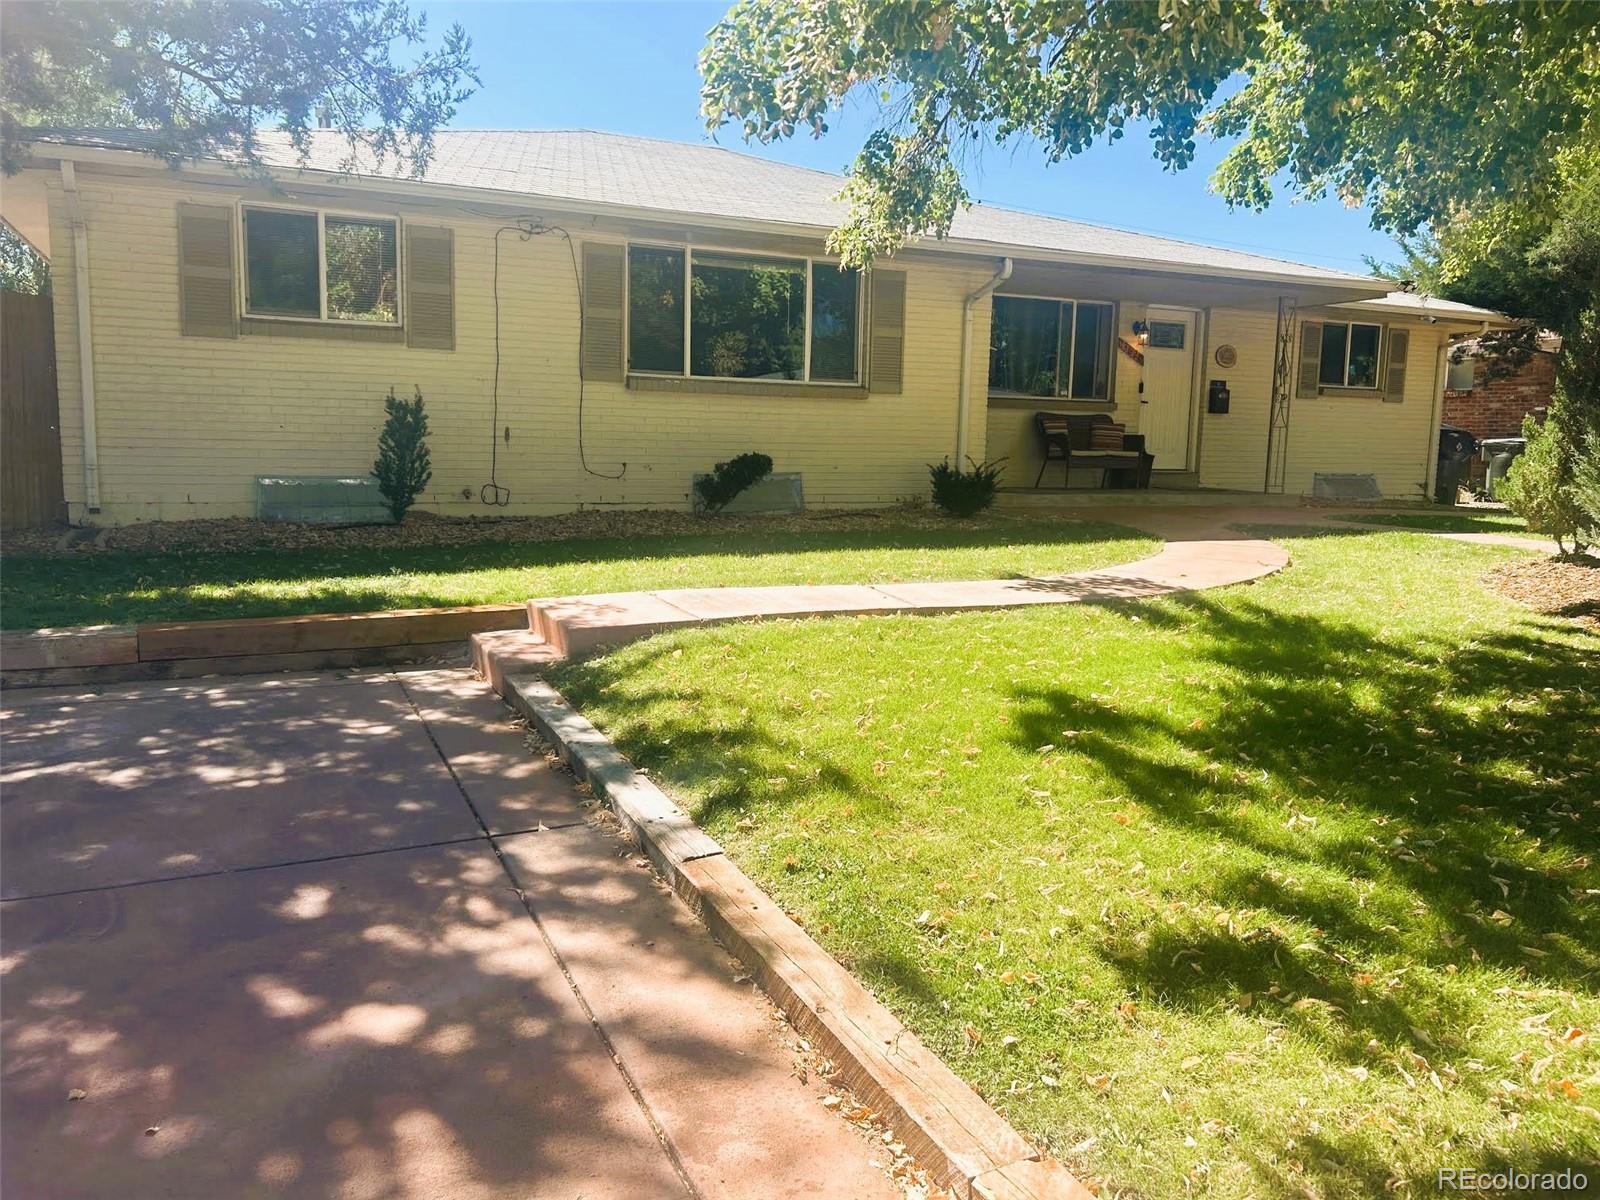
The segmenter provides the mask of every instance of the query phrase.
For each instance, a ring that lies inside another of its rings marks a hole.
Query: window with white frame
[[[1382,325],[1328,322],[1323,325],[1319,383],[1324,386],[1374,389],[1378,387]]]
[[[1005,296],[993,297],[989,390],[1041,397],[1109,401],[1114,308],[1108,303]]]
[[[284,208],[247,206],[243,210],[243,238],[245,265],[245,313],[250,316],[394,325],[399,323],[398,222],[394,219]]]
[[[628,250],[628,355],[630,371],[707,378],[853,384],[860,380],[861,276],[830,261],[719,251],[636,245]]]
[[[1473,390],[1475,386],[1475,361],[1471,353],[1465,353],[1459,360],[1451,359],[1448,364],[1447,379],[1446,386],[1448,390],[1459,391]]]

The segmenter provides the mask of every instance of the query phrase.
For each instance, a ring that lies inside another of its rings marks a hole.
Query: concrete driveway
[[[95,695],[15,692],[5,698],[0,750],[0,1039],[3,1043],[0,1193],[35,1200],[87,1197],[593,1198],[604,1197],[893,1197],[897,1191],[873,1159],[888,1156],[821,1105],[826,1088],[796,1069],[792,1034],[708,934],[613,834],[589,821],[569,778],[529,750],[507,712],[469,673],[454,669],[129,687]]]

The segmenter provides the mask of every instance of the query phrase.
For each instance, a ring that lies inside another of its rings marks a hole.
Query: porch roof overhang
[[[1391,291],[1378,298],[1340,304],[1335,307],[1367,314],[1414,319],[1453,329],[1485,332],[1490,328],[1511,326],[1514,322],[1510,317],[1497,311],[1411,292]]]
[[[1063,258],[1041,258],[1031,254],[1017,259],[1012,277],[999,289],[998,294],[1052,296],[1075,299],[1113,300],[1191,308],[1217,307],[1275,309],[1279,300],[1287,298],[1302,307],[1339,304],[1384,296],[1390,285],[1383,281],[1333,277],[1326,280],[1250,277],[1176,271],[1161,263],[1101,265],[1088,264]]]

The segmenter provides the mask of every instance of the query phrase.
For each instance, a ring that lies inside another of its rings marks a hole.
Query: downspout
[[[82,216],[73,162],[61,160],[60,171],[73,238],[74,289],[76,302],[83,452],[83,469],[86,509],[89,514],[99,514],[100,500],[92,338],[87,226]]]
[[[968,456],[968,432],[970,413],[970,364],[974,305],[989,296],[1012,275],[1015,266],[1011,257],[1004,257],[995,275],[979,288],[965,298],[964,305],[960,352],[960,376],[958,394],[958,422],[955,447],[955,465],[959,471]]]

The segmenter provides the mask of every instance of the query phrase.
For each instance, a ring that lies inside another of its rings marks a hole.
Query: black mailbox
[[[1229,412],[1231,394],[1226,381],[1214,379],[1209,381],[1207,404],[1207,412],[1213,414],[1225,414]]]

